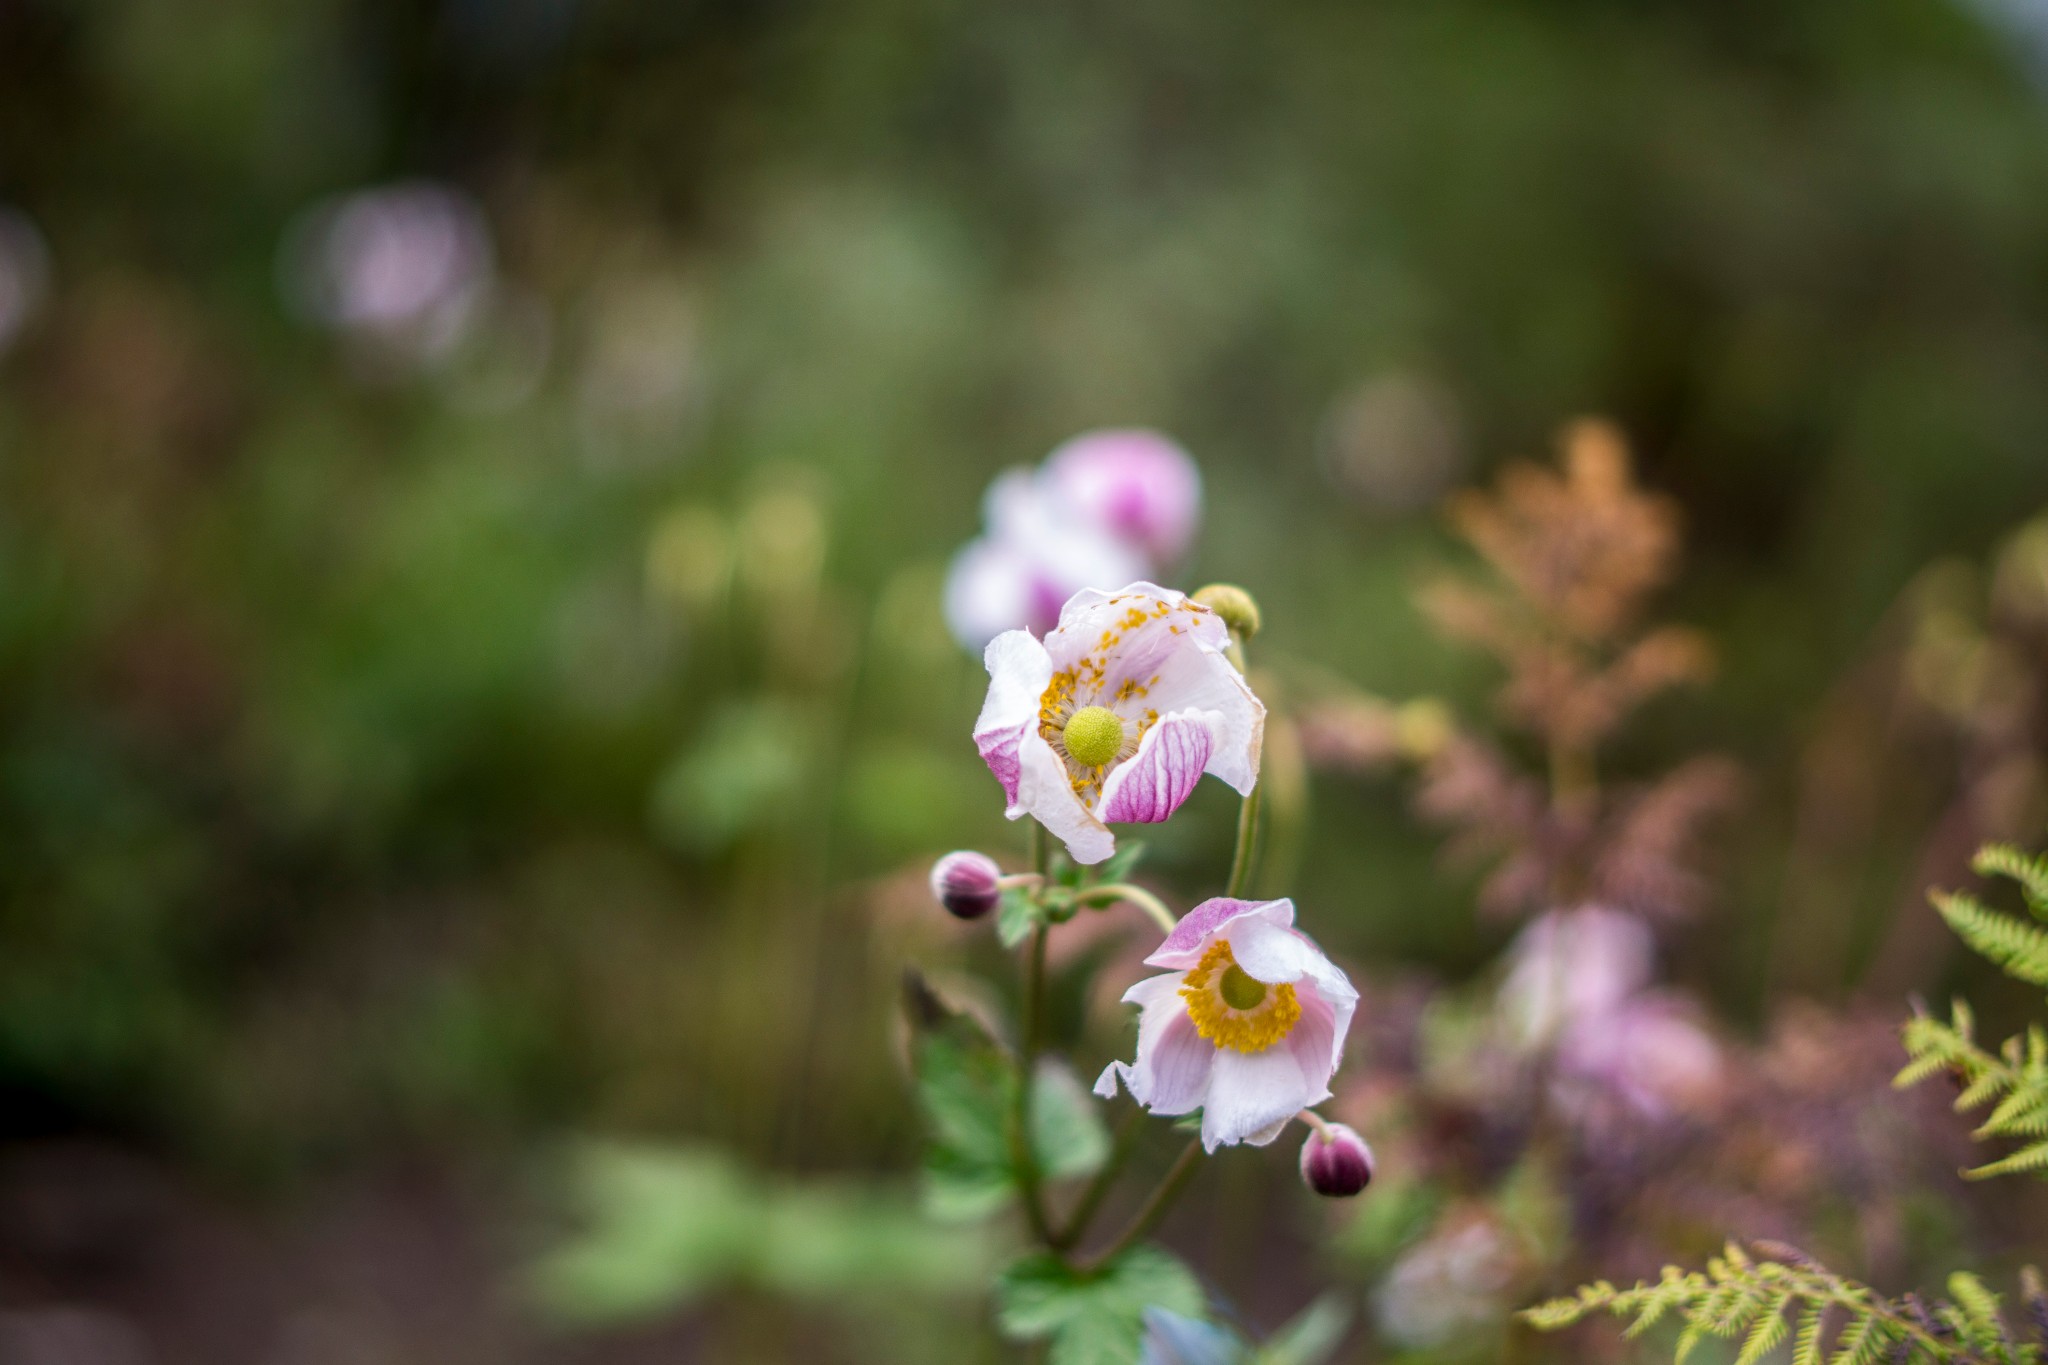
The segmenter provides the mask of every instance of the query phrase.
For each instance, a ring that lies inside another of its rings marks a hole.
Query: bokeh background
[[[39,1364],[1001,1360],[981,1288],[1004,1234],[929,1225],[914,1200],[920,1134],[891,1028],[900,966],[1000,963],[922,898],[923,869],[949,847],[1022,852],[967,736],[985,676],[943,626],[939,591],[990,477],[1091,426],[1145,424],[1174,434],[1206,476],[1203,537],[1178,582],[1241,581],[1265,607],[1261,655],[1394,700],[1432,695],[1482,725],[1498,671],[1435,635],[1412,599],[1432,572],[1468,564],[1437,504],[1594,411],[1627,432],[1643,482],[1682,504],[1689,556],[1658,610],[1712,636],[1719,676],[1638,716],[1612,761],[1645,774],[1707,749],[1743,764],[1748,796],[1721,834],[1712,906],[1669,963],[1733,1038],[1763,1037],[1789,999],[1885,1019],[1965,983],[1994,1024],[2017,1024],[2029,998],[1971,974],[1920,900],[1988,832],[2040,842],[2040,809],[2012,796],[2043,737],[2001,710],[2034,675],[1985,665],[1984,607],[2002,543],[2048,503],[2048,11],[2025,0],[1187,5],[389,0],[0,0],[0,1357]],[[1476,980],[1513,930],[1474,914],[1475,872],[1447,870],[1398,773],[1304,775],[1299,842],[1265,872],[1361,979]],[[1370,1260],[1347,1256],[1278,1153],[1235,1157],[1167,1238],[1267,1327],[1331,1285],[1362,1315],[1346,1359],[1438,1358],[1373,1334]],[[1234,804],[1213,783],[1151,841],[1149,872],[1166,894],[1205,893],[1225,866]],[[1898,1275],[2008,1253],[1943,1186]],[[580,1200],[662,1214],[565,1263]],[[320,253],[353,231],[382,264],[345,299]]]

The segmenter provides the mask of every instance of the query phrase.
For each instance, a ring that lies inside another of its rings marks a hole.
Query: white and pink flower
[[[1202,478],[1186,451],[1161,434],[1140,428],[1087,432],[1060,445],[1039,468],[1007,470],[992,483],[984,499],[984,533],[956,553],[944,589],[944,610],[949,629],[964,645],[979,650],[1002,631],[1023,628],[1041,636],[1055,626],[1062,603],[1082,588],[1103,588],[1163,574],[1186,554],[1200,522]]]
[[[1089,865],[1108,859],[1116,844],[1109,823],[1157,823],[1173,815],[1206,771],[1247,796],[1258,778],[1265,710],[1227,656],[1229,630],[1214,612],[1174,591],[1139,581],[1114,593],[1087,589],[1072,596],[1043,642],[1024,629],[1007,632],[991,642],[984,657],[992,682],[973,735],[981,755],[1004,788],[1010,820],[1030,815],[1063,840],[1074,861]]]
[[[1293,928],[1294,910],[1291,900],[1255,902],[1218,898],[1194,908],[1145,962],[1169,971],[1134,985],[1122,999],[1141,1008],[1135,1060],[1110,1063],[1094,1086],[1098,1096],[1112,1098],[1120,1081],[1138,1103],[1156,1114],[1177,1115],[1202,1110],[1202,1138],[1206,1150],[1242,1142],[1270,1143],[1299,1111],[1330,1098],[1329,1081],[1339,1064],[1358,996],[1348,979],[1307,936]]]
[[[986,533],[959,550],[944,588],[944,613],[949,629],[960,642],[981,649],[1003,631],[1022,628],[1043,635],[1056,627],[1063,604],[1078,590],[1124,583],[1145,577],[1153,567],[1139,548],[1061,502],[1037,475],[1019,468],[999,476],[983,500]]]
[[[1134,428],[1091,431],[1068,440],[1047,458],[1042,477],[1058,498],[1116,536],[1140,547],[1158,569],[1173,565],[1188,550],[1200,520],[1202,489],[1199,470],[1183,448],[1157,431]]]

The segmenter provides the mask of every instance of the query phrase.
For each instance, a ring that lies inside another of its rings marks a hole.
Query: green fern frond
[[[2016,978],[2038,985],[2048,986],[2048,931],[1991,909],[1964,893],[1935,893],[1931,901],[1947,923],[1969,946]]]
[[[1992,844],[1981,848],[1972,860],[1972,869],[1982,876],[2001,876],[2018,883],[2028,907],[2038,916],[2048,920],[2048,855],[2032,856],[2012,845]]]
[[[1736,1365],[1757,1365],[1791,1337],[1795,1365],[1874,1365],[1888,1353],[1934,1365],[2042,1365],[2043,1345],[2016,1345],[2003,1317],[1999,1297],[1975,1277],[1962,1272],[1949,1279],[1949,1298],[1925,1302],[1913,1295],[1890,1300],[1866,1286],[1837,1275],[1792,1248],[1760,1242],[1750,1254],[1733,1245],[1709,1262],[1704,1275],[1667,1267],[1658,1282],[1620,1290],[1604,1281],[1523,1312],[1522,1318],[1542,1330],[1559,1330],[1600,1311],[1634,1319],[1627,1334],[1634,1337],[1674,1312],[1686,1323],[1676,1342],[1674,1360],[1679,1365],[1704,1338],[1744,1336]],[[2039,1332],[2048,1333],[2048,1302],[2041,1299],[2038,1276],[2023,1277],[2023,1292]],[[1829,1353],[1828,1317],[1838,1312],[1843,1319]]]

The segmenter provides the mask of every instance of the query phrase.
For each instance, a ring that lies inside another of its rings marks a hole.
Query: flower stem
[[[1092,1274],[1102,1269],[1147,1235],[1164,1215],[1196,1170],[1203,1148],[1198,1137],[1191,1139],[1162,1180],[1133,1218],[1107,1246],[1092,1256],[1075,1263],[1075,1270],[1082,1274]]]
[[[1317,1135],[1327,1137],[1328,1123],[1324,1118],[1310,1109],[1305,1108],[1296,1115],[1300,1120],[1312,1128]]]
[[[1024,962],[1018,1048],[1018,1070],[1011,1129],[1011,1152],[1020,1196],[1033,1237],[1051,1246],[1053,1234],[1044,1208],[1042,1184],[1032,1137],[1032,1092],[1034,1087],[1048,925],[1038,923]]]
[[[1252,791],[1244,797],[1241,805],[1234,853],[1225,896],[1234,899],[1241,897],[1250,878],[1255,845],[1262,786],[1255,781]],[[1234,628],[1230,634],[1230,643],[1226,654],[1242,676],[1248,674],[1244,636]]]
[[[1237,899],[1242,896],[1250,879],[1256,836],[1262,787],[1254,786],[1253,791],[1242,800],[1237,831],[1236,844],[1225,894],[1227,898]]]
[[[1145,913],[1169,936],[1178,922],[1169,908],[1158,897],[1138,886],[1126,883],[1108,883],[1088,889],[1078,899],[1085,904],[1100,902],[1112,904],[1120,901],[1130,903]]]
[[[1069,1250],[1086,1231],[1100,1205],[1131,1155],[1143,1130],[1144,1110],[1133,1107],[1119,1126],[1111,1152],[1051,1242],[1055,1249],[1062,1252]]]

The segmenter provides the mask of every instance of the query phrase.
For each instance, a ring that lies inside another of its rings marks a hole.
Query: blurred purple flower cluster
[[[1081,434],[1058,447],[1038,469],[1011,469],[996,478],[984,498],[984,533],[963,547],[954,558],[945,586],[944,609],[949,629],[965,647],[978,651],[1004,631],[1021,628],[1042,636],[1057,624],[1062,604],[1085,588],[1111,590],[1138,580],[1159,580],[1188,553],[1201,518],[1201,476],[1182,447],[1157,432],[1141,429],[1106,429]]]

